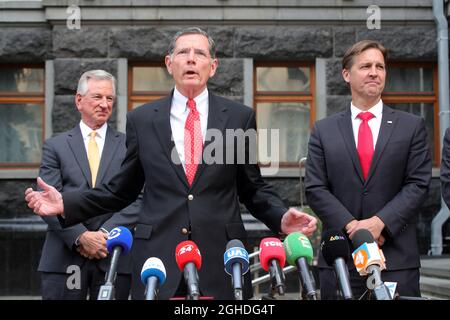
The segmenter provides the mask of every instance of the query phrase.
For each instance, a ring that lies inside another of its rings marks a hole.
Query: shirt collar
[[[376,118],[380,119],[382,115],[383,105],[383,103],[381,99],[380,98],[379,102],[369,109],[367,112],[371,112],[374,116]],[[359,113],[363,112],[363,111],[357,108],[353,103],[353,100],[351,103],[351,115],[352,119],[356,119]]]
[[[178,91],[176,87],[174,88],[172,108],[176,108],[178,112],[184,112],[188,109],[187,104],[188,98],[183,95]],[[198,96],[194,98],[196,105],[197,110],[200,114],[201,115],[205,115],[207,110],[208,105],[207,101],[209,96],[208,90],[206,87]]]
[[[83,138],[88,138],[93,130],[88,126],[81,120],[80,121],[80,128]],[[105,122],[99,129],[95,130],[99,138],[104,139],[106,136],[107,127],[107,123]]]

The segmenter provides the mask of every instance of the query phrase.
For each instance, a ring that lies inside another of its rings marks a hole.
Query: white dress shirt
[[[105,122],[102,127],[96,130],[95,129],[96,133],[95,139],[98,146],[100,159],[101,159],[102,153],[104,147],[107,129],[107,123]],[[88,153],[88,144],[90,139],[90,135],[93,130],[89,127],[81,120],[80,123],[80,127],[83,139],[86,152],[87,155]]]
[[[378,103],[366,111],[371,113],[375,116],[367,122],[372,132],[373,140],[373,144],[374,148],[375,148],[379,133],[381,125],[383,105],[381,98]],[[356,107],[352,101],[351,106],[351,115],[353,131],[356,146],[358,146],[358,137],[359,127],[363,120],[357,117],[359,113],[364,112]]]
[[[185,169],[184,140],[184,133],[185,123],[190,110],[187,106],[188,98],[182,95],[175,86],[170,113],[170,122],[172,134],[172,139],[173,139],[180,159],[184,169]],[[208,97],[209,97],[207,88],[206,88],[201,94],[194,98],[196,105],[196,109],[198,110],[200,118],[203,143],[205,142],[206,130],[207,130],[208,108]]]

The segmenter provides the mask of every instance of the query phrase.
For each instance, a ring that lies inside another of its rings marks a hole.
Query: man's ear
[[[342,70],[342,75],[344,79],[344,82],[345,80],[348,84],[350,81],[350,79],[349,70],[345,69]]]
[[[217,58],[214,58],[211,65],[210,78],[214,76],[217,70],[218,66],[219,63]]]
[[[78,93],[76,93],[75,98],[75,103],[78,110],[80,111],[81,107],[81,103],[82,95]]]
[[[168,55],[166,55],[165,58],[165,63],[167,70],[170,75],[172,75],[172,68],[171,57]]]

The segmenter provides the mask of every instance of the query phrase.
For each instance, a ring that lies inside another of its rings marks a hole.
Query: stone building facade
[[[254,107],[256,103],[255,97],[256,69],[260,62],[276,63],[307,62],[313,70],[313,109],[310,113],[312,122],[341,110],[350,102],[349,90],[342,79],[340,61],[346,49],[355,42],[364,39],[380,40],[389,50],[390,60],[402,65],[428,63],[434,71],[437,63],[437,34],[432,12],[432,1],[376,1],[379,11],[373,11],[372,1],[356,0],[288,0],[274,1],[198,0],[148,1],[79,0],[75,1],[42,0],[38,1],[14,1],[0,2],[0,75],[4,67],[20,68],[29,64],[41,66],[44,73],[42,139],[72,128],[80,119],[73,102],[77,81],[82,72],[91,69],[106,69],[118,78],[118,96],[111,124],[124,132],[126,111],[130,108],[130,74],[134,64],[150,62],[158,64],[163,62],[169,40],[174,33],[184,26],[199,26],[207,30],[215,40],[220,64],[218,72],[208,85],[211,91]],[[0,168],[0,281],[0,295],[33,295],[39,293],[39,277],[36,271],[46,225],[28,209],[23,199],[24,189],[34,185],[38,167],[6,165]],[[422,254],[427,254],[430,244],[430,224],[440,207],[439,163],[436,159],[430,194],[423,204],[418,221],[419,242]],[[291,164],[281,168],[276,175],[265,175],[268,182],[272,183],[288,206],[300,206],[300,169]],[[7,99],[0,92],[0,105],[6,103]],[[380,13],[379,28],[373,28],[376,19]],[[433,148],[440,149],[438,140]],[[447,227],[443,233],[450,233]]]

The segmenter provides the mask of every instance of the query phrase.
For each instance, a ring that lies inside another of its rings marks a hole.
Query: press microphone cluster
[[[184,279],[185,279],[188,291],[188,299],[193,300],[198,300],[200,295],[199,284],[198,270],[200,269],[202,262],[201,254],[197,246],[193,241],[187,240],[188,241],[183,241],[177,245],[175,254],[176,262],[179,268],[184,274]]]
[[[372,235],[371,232],[365,229],[361,229],[356,231],[352,239],[353,248],[356,248],[352,254],[353,260],[356,268],[361,276],[369,275],[366,284],[368,289],[373,291],[375,296],[376,300],[392,300],[392,298],[388,288],[381,279],[381,271],[386,268],[384,255],[379,248]]]
[[[272,283],[272,291],[277,291],[279,295],[285,295],[285,279],[284,274],[282,268],[284,267],[286,260],[286,256],[283,244],[279,239],[273,237],[269,237],[261,240],[259,248],[260,251],[259,256],[261,265],[264,270],[269,272]]]
[[[288,235],[283,242],[286,256],[289,264],[296,267],[298,269],[301,286],[306,295],[307,300],[317,300],[316,292],[313,278],[310,272],[309,266],[312,262],[313,254],[313,249],[309,240],[306,236],[299,232],[293,232]]]
[[[109,253],[112,254],[110,265],[105,284],[100,287],[98,296],[98,300],[113,300],[114,296],[114,283],[116,278],[117,272],[117,268],[119,260],[120,255],[124,255],[128,254],[131,249],[133,241],[132,235],[128,228],[120,226],[111,230],[107,239],[106,244]]]
[[[224,254],[224,265],[226,273],[232,277],[232,285],[233,287],[235,300],[243,300],[243,275],[247,273],[249,269],[249,258],[248,253],[245,248],[243,244],[240,240],[234,239],[236,240],[231,240],[227,243],[226,250]]]
[[[350,249],[348,244],[348,240],[344,233],[338,230],[328,230],[322,234],[322,241],[320,246],[322,254],[327,264],[334,267],[335,272],[338,282],[340,291],[343,299],[348,300],[353,299],[353,295],[349,279],[349,272],[347,266],[347,261],[350,254]]]
[[[146,288],[145,294],[146,296],[146,300],[156,300],[157,298],[158,288],[163,285],[166,279],[166,271],[163,263],[160,259],[155,257],[152,257],[147,259],[142,268],[141,275],[141,280]]]

